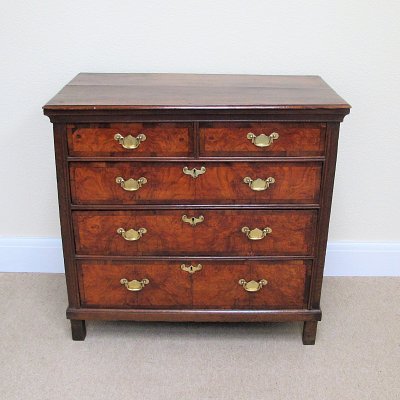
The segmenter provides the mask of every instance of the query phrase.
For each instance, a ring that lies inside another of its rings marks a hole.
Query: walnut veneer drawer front
[[[201,260],[194,262],[169,261],[131,262],[119,262],[83,261],[79,263],[81,302],[88,307],[133,308],[189,308],[212,309],[216,308],[251,309],[279,309],[286,308],[293,309],[306,307],[306,291],[307,273],[310,269],[310,262],[304,261],[269,262],[250,262],[238,261],[228,262]]]
[[[202,155],[209,156],[224,156],[228,155],[237,156],[320,156],[324,154],[325,142],[325,134],[326,124],[314,123],[244,122],[215,122],[213,123],[200,123],[200,151]]]
[[[316,212],[312,210],[281,211],[247,210],[158,210],[156,211],[74,211],[73,216],[77,253],[89,255],[127,255],[131,256],[144,255],[225,255],[312,255],[315,233]]]
[[[86,320],[183,321],[213,322],[268,322],[303,321],[303,344],[314,344],[317,324],[321,317],[320,302],[340,123],[351,107],[317,76],[277,76],[154,74],[79,74],[43,107],[53,123],[59,205],[68,298],[67,316],[71,321],[73,340],[84,340],[86,333]]]
[[[72,125],[68,126],[68,141],[69,153],[73,156],[87,157],[110,156],[139,157],[152,156],[158,157],[161,156],[191,156],[193,152],[193,143],[192,124],[188,123],[115,123],[111,124],[86,124]]]
[[[123,162],[119,163],[70,163],[72,201],[77,204],[131,204],[168,203],[222,203],[226,204],[241,203],[318,203],[322,169],[320,163],[247,163],[243,162],[231,163],[144,163]]]

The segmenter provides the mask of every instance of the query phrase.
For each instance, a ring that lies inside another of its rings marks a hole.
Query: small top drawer
[[[108,156],[137,157],[149,157],[166,156],[185,157],[193,155],[193,146],[192,123],[108,123],[106,124],[90,124],[68,125],[67,129],[69,154],[73,156],[84,157]]]
[[[324,155],[326,124],[322,123],[252,122],[214,122],[212,123],[200,123],[200,149],[201,155],[208,156],[310,156],[308,157]]]

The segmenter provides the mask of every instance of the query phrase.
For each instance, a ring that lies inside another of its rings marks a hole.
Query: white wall
[[[400,128],[398,108],[400,104],[400,1],[337,0],[333,1],[235,1],[231,0],[197,1],[180,0],[158,1],[96,1],[57,0],[29,1],[13,0],[2,3],[0,18],[1,139],[0,152],[0,237],[58,237],[59,231],[51,124],[42,114],[41,106],[78,72],[170,72],[280,74],[319,74],[354,107],[342,126],[330,237],[330,241],[368,241],[383,242],[400,241],[400,184]]]

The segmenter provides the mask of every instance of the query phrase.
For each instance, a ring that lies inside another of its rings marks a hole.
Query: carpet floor
[[[64,276],[59,274],[22,274],[2,273],[0,278],[0,399],[5,400],[133,399],[175,399],[255,400],[260,399],[320,399],[356,400],[361,399],[400,399],[400,278],[325,278],[322,299],[323,320],[318,326],[316,346],[303,346],[301,342],[301,323],[271,324],[217,324],[110,322],[88,322],[86,342],[71,341],[69,321],[65,320],[66,296]]]

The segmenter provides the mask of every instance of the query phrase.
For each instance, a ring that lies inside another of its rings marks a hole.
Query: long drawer
[[[116,162],[71,162],[70,169],[72,202],[76,204],[166,204],[177,203],[201,204],[277,203],[319,203],[322,165],[317,162],[262,162],[258,163],[244,162],[221,163],[217,162],[200,163],[162,162],[158,163]]]
[[[77,255],[123,255],[127,256],[150,255],[235,255],[241,256],[260,255],[290,255],[309,256],[313,255],[317,214],[315,210],[270,211],[262,210],[151,210],[147,211],[74,211],[72,216],[75,235]]]
[[[163,261],[131,262],[85,260],[78,263],[80,297],[82,305],[88,307],[125,308],[214,309],[291,309],[306,308],[308,275],[311,266],[310,262],[301,260],[280,262],[236,261],[231,262],[202,260],[194,262]]]

